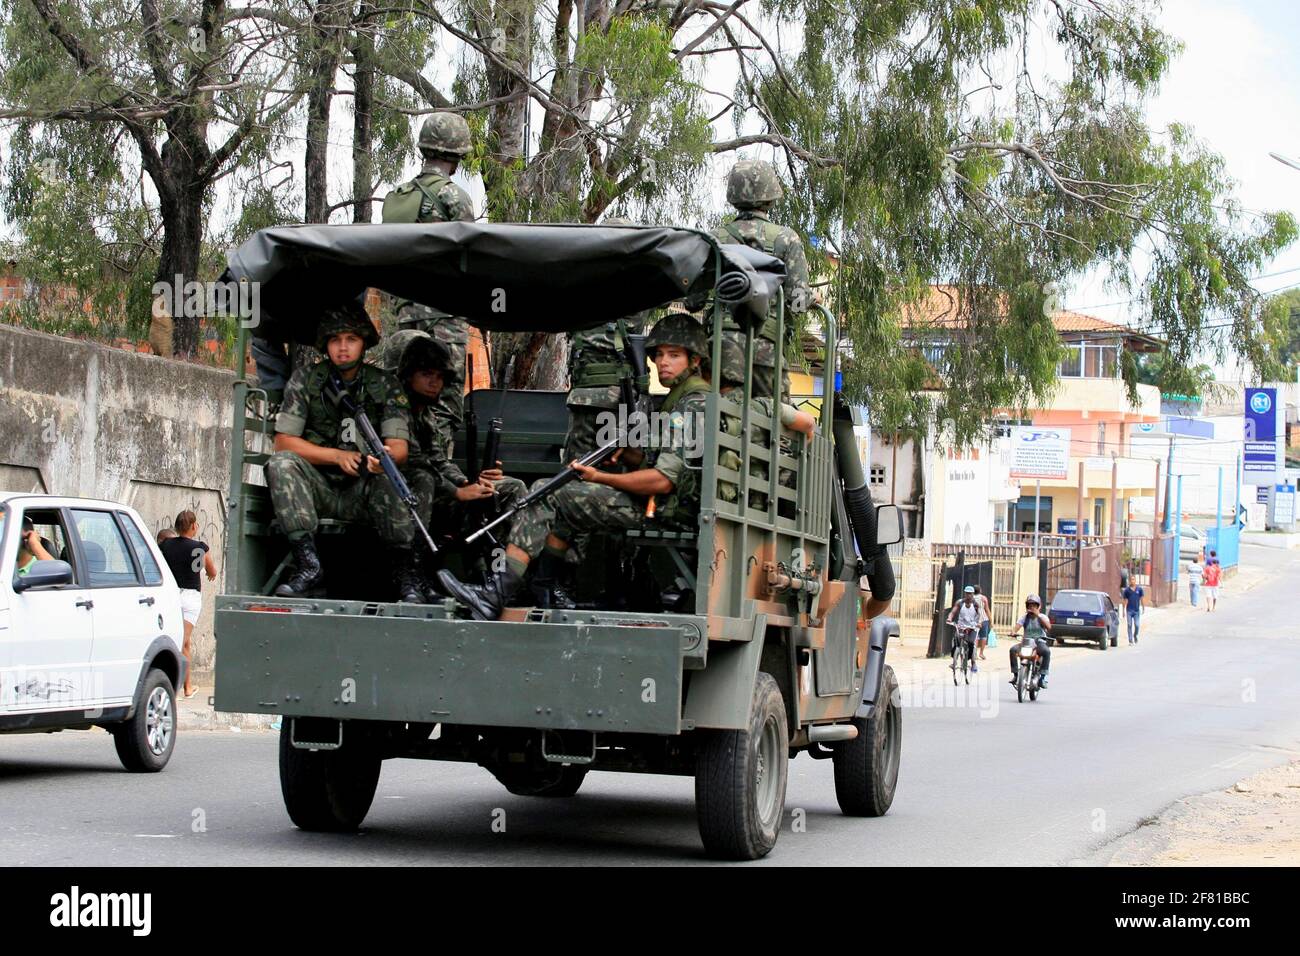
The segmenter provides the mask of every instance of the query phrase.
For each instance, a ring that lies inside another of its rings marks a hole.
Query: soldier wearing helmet
[[[438,574],[444,590],[469,608],[476,620],[498,619],[506,603],[516,593],[531,562],[546,554],[559,561],[577,534],[607,532],[641,527],[653,500],[656,525],[694,530],[699,507],[700,445],[704,420],[705,396],[710,387],[704,364],[708,343],[701,325],[691,315],[671,314],[654,325],[646,344],[661,382],[670,389],[659,410],[665,434],[647,450],[621,449],[618,454],[631,460],[634,469],[617,474],[572,462],[582,479],[562,487],[549,499],[541,500],[519,516],[508,540],[505,569],[493,575],[486,586],[465,585],[445,570]]]
[[[407,460],[410,434],[409,402],[393,375],[363,361],[366,349],[379,342],[375,327],[358,303],[328,310],[319,322],[316,344],[324,359],[311,367],[295,370],[289,380],[275,425],[274,452],[266,464],[266,475],[277,521],[292,545],[296,566],[293,575],[275,591],[280,596],[308,596],[319,591],[325,582],[314,538],[321,518],[371,522],[392,553],[400,600],[417,602],[422,600],[412,547],[415,525],[386,478],[377,459],[364,453],[356,427],[325,391],[332,375],[336,375],[372,421],[394,462],[401,468]]]
[[[738,211],[734,219],[721,224],[713,233],[718,242],[744,244],[782,259],[787,267],[784,283],[785,330],[788,337],[793,333],[792,316],[806,310],[812,302],[808,266],[802,239],[794,229],[771,222],[769,209],[784,193],[773,164],[754,160],[741,160],[734,165],[728,176],[727,199]],[[753,383],[753,393],[757,398],[776,394],[774,379],[776,361],[777,337],[775,305],[773,311],[760,329],[755,352],[755,364],[761,368]],[[734,322],[729,321],[723,335],[743,345],[744,334]],[[789,398],[789,374],[783,378],[781,393],[783,398]]]
[[[527,490],[521,480],[503,475],[498,461],[490,464],[472,481],[445,452],[452,436],[444,432],[444,424],[435,413],[437,402],[449,378],[450,356],[445,346],[428,333],[414,329],[403,329],[386,338],[377,357],[380,365],[395,372],[410,404],[412,425],[407,462],[403,469],[409,485],[419,500],[420,517],[427,527],[456,534],[466,530],[470,520],[469,505],[496,497],[503,507],[508,507]]]
[[[720,393],[738,402],[743,401],[743,387],[745,380],[745,358],[740,344],[729,338],[723,338]],[[770,426],[773,410],[771,397],[753,398],[751,406],[751,440],[764,448],[770,448]],[[816,421],[813,416],[786,403],[780,403],[780,424],[810,437],[815,431]],[[738,473],[743,465],[738,451],[720,447],[718,458],[720,466]],[[724,409],[721,416],[721,426],[724,433],[738,437],[742,434],[742,419]],[[719,479],[718,484],[718,499],[734,502],[739,499],[739,487],[735,482]],[[769,470],[763,462],[753,459],[749,468],[749,475],[765,488],[768,482]],[[749,507],[764,511],[768,509],[768,494],[752,487],[747,498]],[[788,488],[796,488],[796,476],[792,470],[783,468],[779,472],[779,483]],[[797,455],[790,441],[782,436],[780,445],[783,454]]]
[[[399,185],[384,198],[382,217],[384,223],[425,223],[475,220],[469,195],[450,178],[472,146],[468,124],[460,114],[439,111],[428,116],[422,124],[417,143],[424,160],[423,167],[416,177]],[[435,414],[443,422],[447,435],[454,434],[463,419],[465,372],[465,354],[468,343],[468,324],[463,318],[453,317],[426,304],[404,301],[397,305],[399,325],[428,332],[448,349],[450,360],[445,389],[435,408]]]

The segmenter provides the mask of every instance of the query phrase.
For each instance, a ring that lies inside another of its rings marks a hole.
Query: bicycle
[[[955,629],[955,634],[951,664],[954,686],[959,685],[958,675],[961,674],[965,684],[970,685],[970,673],[973,662],[972,657],[974,642],[974,636],[979,628],[963,627],[957,625]],[[964,633],[971,635],[969,639],[964,637]]]

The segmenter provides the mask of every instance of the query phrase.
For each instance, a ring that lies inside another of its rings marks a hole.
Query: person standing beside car
[[[1138,637],[1144,590],[1141,585],[1125,587],[1121,593],[1126,605],[1126,622],[1128,641],[1130,645],[1138,643]]]
[[[217,572],[209,547],[206,543],[193,537],[197,529],[197,517],[193,511],[185,510],[178,514],[174,525],[176,536],[163,541],[159,547],[180,589],[183,624],[183,639],[182,654],[187,664],[183,694],[186,699],[192,697],[196,691],[192,684],[192,632],[201,611],[202,599],[200,569],[204,570],[209,581],[215,581]]]

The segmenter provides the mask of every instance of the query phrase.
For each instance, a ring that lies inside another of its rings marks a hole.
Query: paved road
[[[764,864],[1058,864],[1105,861],[1107,844],[1183,796],[1215,789],[1300,754],[1300,596],[1295,592],[1300,555],[1246,547],[1245,559],[1268,568],[1272,576],[1244,594],[1228,586],[1218,615],[1173,611],[1138,647],[1076,655],[1057,669],[1053,686],[1035,703],[1018,704],[1001,671],[991,675],[968,707],[945,697],[943,683],[908,692],[902,776],[894,808],[881,820],[851,820],[837,811],[829,763],[801,757],[791,764],[786,833]],[[94,732],[0,738],[0,849],[7,864],[87,865],[394,864],[646,864],[703,861],[694,822],[692,781],[681,778],[594,773],[571,801],[543,801],[511,796],[478,767],[406,761],[387,762],[364,833],[344,837],[299,833],[281,808],[277,775],[274,734],[197,732],[183,736],[170,767],[158,777],[121,773],[107,735]],[[494,832],[498,811],[504,811],[505,832]]]

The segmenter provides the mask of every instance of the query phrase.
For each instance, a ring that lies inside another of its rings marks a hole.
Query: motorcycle
[[[1027,692],[1031,701],[1036,701],[1040,688],[1041,657],[1039,653],[1036,641],[1024,640],[1017,651],[1019,667],[1017,671],[1016,690],[1019,703],[1023,702]]]

